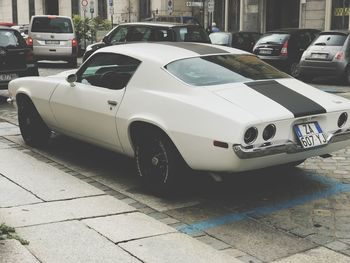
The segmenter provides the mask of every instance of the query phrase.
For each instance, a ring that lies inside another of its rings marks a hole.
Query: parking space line
[[[248,218],[252,216],[262,216],[270,214],[277,211],[287,209],[295,206],[300,205],[316,200],[325,198],[342,193],[346,192],[350,192],[350,184],[346,184],[326,177],[313,175],[308,175],[311,179],[320,183],[328,185],[327,189],[325,190],[306,195],[286,201],[271,205],[255,208],[255,209],[240,213],[234,213],[211,219],[197,222],[186,226],[179,227],[177,230],[190,235],[194,235],[202,231],[222,225],[239,221]]]

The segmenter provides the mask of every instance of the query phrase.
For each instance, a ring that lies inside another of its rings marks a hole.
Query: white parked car
[[[164,42],[160,43],[136,43],[106,47],[98,50],[76,71],[71,71],[48,77],[29,77],[12,80],[9,85],[10,100],[17,101],[20,129],[25,143],[34,146],[41,146],[45,144],[53,131],[95,144],[135,158],[139,175],[152,186],[165,189],[175,181],[185,168],[217,172],[236,172],[286,164],[297,164],[312,156],[324,155],[343,148],[350,144],[350,123],[347,118],[350,113],[350,101],[321,91],[293,78],[258,59],[255,55],[232,48],[207,44],[191,43]]]

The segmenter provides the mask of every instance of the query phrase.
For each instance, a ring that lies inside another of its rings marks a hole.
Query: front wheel
[[[46,125],[37,111],[33,103],[28,99],[23,99],[18,102],[18,120],[20,129],[23,139],[25,143],[31,146],[42,146],[46,144],[49,138],[51,133],[49,129]]]
[[[157,133],[147,133],[138,138],[135,147],[135,156],[137,171],[144,185],[153,192],[160,194],[168,194],[173,192],[180,177],[184,171],[185,164],[181,156],[176,148],[169,138],[165,134]]]

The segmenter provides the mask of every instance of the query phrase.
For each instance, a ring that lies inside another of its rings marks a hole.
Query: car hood
[[[323,92],[307,84],[292,78],[287,79],[269,80],[256,81],[241,83],[227,84],[218,88],[213,88],[212,91],[217,95],[229,102],[257,117],[260,121],[269,122],[267,121],[279,120],[302,117],[347,109],[350,105],[350,101],[344,98]]]

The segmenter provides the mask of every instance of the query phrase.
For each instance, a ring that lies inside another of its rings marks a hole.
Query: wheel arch
[[[158,132],[167,137],[183,160],[187,163],[183,156],[174,142],[174,141],[170,135],[166,132],[164,128],[154,123],[148,121],[142,120],[135,120],[129,124],[128,130],[128,134],[131,146],[135,151],[135,145],[140,138],[142,134],[146,134],[151,132],[154,133]]]

